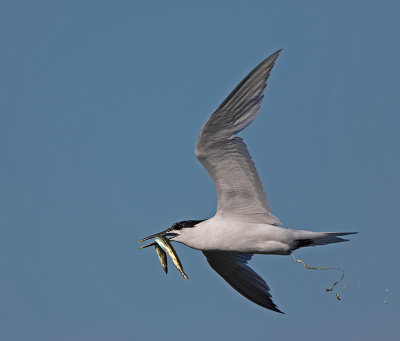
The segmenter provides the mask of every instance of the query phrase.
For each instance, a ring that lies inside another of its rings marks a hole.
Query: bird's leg
[[[305,268],[315,270],[337,270],[342,272],[341,278],[337,281],[335,281],[333,285],[329,288],[325,289],[326,292],[330,292],[333,291],[333,288],[344,279],[344,270],[340,268],[336,267],[337,268],[329,267],[331,268],[323,267],[313,267],[309,266],[303,261],[299,259],[296,259],[296,258],[292,252],[292,256],[295,261],[296,262],[301,263],[303,264]],[[337,298],[340,300],[338,297]]]

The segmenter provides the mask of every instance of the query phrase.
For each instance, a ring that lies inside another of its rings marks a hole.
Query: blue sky
[[[400,84],[399,5],[397,1],[200,1],[159,1],[142,3],[129,1],[2,1],[0,8],[0,194],[0,339],[5,340],[91,340],[260,339],[355,340],[398,339],[400,277],[397,264],[400,214],[399,103]],[[285,316],[258,307],[237,294],[209,267],[202,253],[177,244],[177,250],[190,280],[187,284],[173,268],[165,277],[153,250],[138,251],[137,239],[164,229],[179,220],[208,218],[214,214],[217,196],[211,180],[194,156],[195,143],[203,123],[240,80],[261,60],[280,48],[284,48],[273,70],[259,118],[242,134],[255,161],[273,211],[287,227],[324,231],[359,231],[349,243],[298,250],[297,256],[312,265],[343,267],[346,279],[337,286],[342,302],[323,291],[339,277],[337,272],[308,271],[287,256],[256,256],[250,264],[270,285],[274,300]]]

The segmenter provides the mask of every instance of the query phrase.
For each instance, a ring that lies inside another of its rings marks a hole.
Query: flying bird
[[[194,249],[201,250],[212,268],[237,291],[251,301],[265,308],[282,313],[273,301],[267,283],[255,272],[247,264],[254,254],[290,255],[294,250],[304,247],[342,242],[348,240],[339,237],[357,232],[314,232],[284,228],[278,218],[271,212],[268,201],[256,169],[245,143],[237,134],[253,122],[260,110],[268,77],[281,50],[278,50],[255,67],[235,88],[205,123],[198,138],[195,151],[196,156],[212,178],[217,190],[217,210],[214,217],[203,220],[188,220],[175,223],[166,230],[142,239],[142,241],[161,236],[170,238],[170,240],[182,243]]]

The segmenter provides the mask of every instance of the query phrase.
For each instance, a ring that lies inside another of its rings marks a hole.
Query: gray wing
[[[226,252],[210,251],[203,251],[203,254],[207,257],[207,261],[214,270],[238,292],[251,301],[263,307],[277,312],[282,313],[277,307],[272,300],[269,292],[269,288],[265,281],[255,272],[251,268],[247,266],[247,262],[251,259],[252,254],[243,254]]]
[[[206,169],[214,181],[217,190],[218,202],[217,214],[229,213],[229,215],[246,216],[246,219],[257,223],[280,224],[280,220],[271,213],[265,193],[253,162],[245,144],[236,134],[247,127],[256,117],[260,108],[268,76],[281,50],[279,50],[263,61],[252,71],[239,84],[205,123],[198,139],[195,152],[198,159]]]

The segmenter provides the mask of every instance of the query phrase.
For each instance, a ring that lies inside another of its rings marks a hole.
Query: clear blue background
[[[400,5],[395,1],[145,1],[1,1],[0,12],[0,340],[171,340],[179,339],[282,340],[397,340],[399,336],[399,270],[400,170],[400,77],[399,17]],[[214,214],[217,198],[211,180],[194,156],[195,141],[204,122],[231,90],[257,63],[279,48],[284,48],[270,78],[262,110],[255,123],[243,133],[265,187],[274,213],[289,227],[328,231],[360,231],[349,243],[299,250],[296,255],[312,265],[344,267],[346,279],[337,286],[341,301],[323,291],[341,275],[336,272],[306,270],[287,256],[256,256],[251,264],[269,283],[275,301],[287,315],[276,314],[256,306],[235,292],[209,266],[201,253],[177,244],[177,250],[191,281],[185,283],[173,267],[166,277],[153,250],[138,251],[137,239],[166,228],[178,220],[208,218]]]

